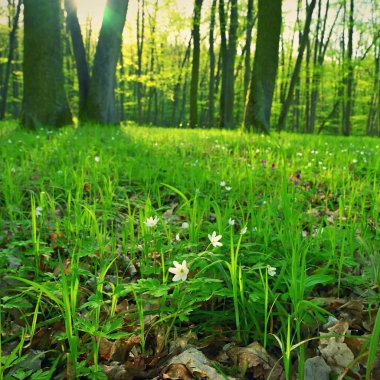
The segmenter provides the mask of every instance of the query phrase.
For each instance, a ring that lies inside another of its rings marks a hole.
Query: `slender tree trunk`
[[[149,16],[150,32],[150,62],[149,67],[150,75],[153,76],[155,75],[155,65],[156,43],[156,38],[155,40],[156,34],[157,17],[158,7],[158,0],[156,0],[154,7],[153,16]],[[156,91],[155,87],[151,86],[150,85],[149,92],[147,112],[147,116],[146,120],[150,122],[152,121],[151,111]]]
[[[281,29],[282,17],[281,10],[282,0],[274,0],[270,1],[264,0],[259,0],[258,5],[258,23],[256,48],[249,92],[247,96],[247,100],[244,123],[246,130],[251,131],[254,129],[268,134],[270,130],[270,121],[271,109],[278,66],[279,45]]]
[[[141,77],[142,73],[142,63],[145,29],[145,0],[138,0],[137,26],[136,30],[137,34],[137,39],[136,37],[137,43],[137,93],[138,123],[142,125],[143,119],[143,108],[142,97],[143,99]]]
[[[61,9],[59,0],[24,0],[24,89],[22,122],[23,126],[29,129],[34,129],[44,125],[52,127],[58,127],[72,123],[72,117],[67,100],[64,88],[63,59],[61,24]]]
[[[67,24],[67,28],[70,32],[75,60],[76,65],[79,89],[79,117],[81,118],[84,111],[85,102],[88,96],[90,81],[90,74],[88,65],[88,61],[86,58],[86,53],[84,45],[80,26],[77,15],[77,8],[75,0],[65,0],[64,2],[67,15],[66,20]]]
[[[12,63],[16,47],[17,47],[17,32],[19,19],[21,8],[22,0],[19,0],[17,6],[15,15],[13,21],[13,25],[9,37],[9,47],[8,58],[6,66],[5,75],[1,94],[0,115],[0,119],[4,119],[5,117],[7,101],[8,88],[12,67]]]
[[[254,0],[248,0],[247,19],[246,29],[245,48],[244,81],[244,103],[246,100],[249,85],[251,70],[251,51],[252,35],[252,31],[254,23],[253,11],[254,5]]]
[[[14,56],[13,64],[12,79],[13,96],[12,109],[12,114],[14,119],[18,118],[20,114],[20,106],[21,102],[20,93],[20,77],[19,73],[22,71],[22,67],[20,63],[19,41],[17,36],[16,36]]]
[[[366,131],[367,135],[372,136],[379,135],[380,131],[380,46],[375,49],[375,53],[374,62],[375,66],[374,73],[374,79],[373,90],[370,102],[367,123]]]
[[[306,75],[305,82],[305,119],[303,131],[304,132],[310,133],[310,118],[311,98],[310,94],[311,84],[311,50],[310,41],[308,37],[306,44],[306,52],[305,77]],[[299,76],[298,75],[297,81],[299,80]]]
[[[219,122],[220,128],[224,128],[225,124],[225,111],[224,106],[226,101],[225,100],[227,95],[226,92],[226,78],[227,70],[228,62],[227,64],[228,56],[227,48],[226,25],[226,20],[225,7],[224,0],[219,0],[219,20],[221,40],[220,51],[220,80],[221,84],[220,97],[220,108],[219,115],[220,119]]]
[[[209,43],[209,53],[210,65],[209,82],[208,105],[208,126],[213,128],[214,124],[215,100],[215,62],[214,39],[214,35],[216,12],[216,6],[217,0],[213,0],[211,8],[210,24]]]
[[[200,62],[200,32],[201,10],[203,0],[195,0],[194,6],[193,27],[192,33],[193,41],[193,51],[192,68],[192,72],[190,90],[190,128],[196,128],[198,125],[198,111],[197,107],[198,99],[199,72]]]
[[[190,37],[190,39],[186,49],[185,54],[180,67],[179,70],[179,74],[174,89],[174,98],[172,112],[172,125],[176,125],[182,122],[182,116],[180,116],[177,121],[177,109],[179,104],[180,94],[180,90],[184,68],[187,62],[190,58],[191,49],[192,37]]]
[[[104,14],[103,21],[96,50],[88,97],[85,105],[84,120],[102,124],[116,124],[119,122],[114,91],[115,87],[115,75],[117,62],[119,57],[121,48],[122,32],[124,27],[128,6],[128,0],[108,0]]]
[[[354,75],[353,52],[353,42],[354,20],[354,0],[350,0],[349,20],[348,25],[348,31],[347,54],[347,71],[345,81],[346,88],[345,89],[345,100],[343,118],[343,125],[342,131],[343,135],[348,136],[351,134],[352,126],[351,120],[353,108],[353,89]]]
[[[316,0],[311,0],[311,2],[307,8],[307,14],[302,36],[301,44],[300,45],[296,62],[293,72],[291,80],[289,86],[287,97],[284,103],[283,103],[277,127],[278,130],[284,130],[286,123],[286,118],[290,107],[292,103],[294,93],[294,89],[301,69],[303,54],[309,38],[309,33],[312,17],[313,12],[316,4]]]
[[[226,93],[224,97],[224,123],[223,127],[229,129],[234,128],[233,108],[234,110],[234,76],[235,60],[237,48],[237,39],[238,17],[238,7],[237,0],[231,0],[230,21],[229,30],[229,34],[226,64],[224,67],[226,71],[226,75],[224,77],[226,83],[224,87]]]
[[[122,42],[121,47],[119,62],[120,63],[119,76],[119,89],[120,93],[119,97],[120,109],[120,121],[126,121],[125,114],[124,106],[125,102],[125,70],[124,61],[123,48],[123,44]]]

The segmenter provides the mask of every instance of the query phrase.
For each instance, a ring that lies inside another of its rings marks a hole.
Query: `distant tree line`
[[[377,0],[344,0],[337,2],[326,0],[294,0],[296,19],[290,29],[284,26],[284,12],[282,0],[194,0],[191,19],[173,7],[176,0],[136,0],[137,13],[131,33],[123,33],[129,0],[107,0],[99,36],[95,35],[91,19],[84,25],[79,24],[76,0],[7,0],[8,4],[3,10],[8,22],[0,27],[0,118],[19,118],[26,128],[36,128],[41,125],[56,127],[72,123],[73,115],[81,121],[107,125],[129,120],[146,125],[178,126],[184,128],[238,128],[266,133],[272,130],[308,133],[320,133],[380,135],[380,6]]]

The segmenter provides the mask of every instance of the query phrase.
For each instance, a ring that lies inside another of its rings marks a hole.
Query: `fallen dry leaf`
[[[240,347],[234,346],[226,350],[227,354],[234,363],[239,369],[243,377],[248,370],[252,373],[254,378],[276,379],[277,380],[286,378],[280,365],[276,365],[276,362],[258,342],[254,342],[246,347]]]

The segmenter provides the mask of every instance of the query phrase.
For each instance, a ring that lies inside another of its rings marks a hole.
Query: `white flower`
[[[252,232],[257,232],[258,230],[256,226],[252,228]]]
[[[182,228],[184,229],[188,229],[189,227],[189,223],[185,222],[182,223]]]
[[[42,214],[43,208],[39,206],[37,208],[36,206],[35,213],[36,217],[38,217],[42,216]]]
[[[189,270],[187,267],[186,260],[185,260],[181,263],[183,264],[180,264],[176,261],[173,262],[174,266],[174,268],[169,268],[169,272],[174,274],[175,275],[172,280],[174,281],[178,281],[180,280],[185,281],[189,272]]]
[[[231,227],[232,226],[235,224],[235,220],[231,218],[228,219],[228,223]]]
[[[272,277],[276,275],[276,268],[274,267],[272,267],[268,265],[267,267],[268,275],[272,276]]]
[[[148,228],[155,227],[156,227],[159,220],[157,216],[153,217],[151,217],[147,219],[144,223]]]
[[[100,162],[100,157],[99,156],[95,156],[94,159],[96,162]]]
[[[221,181],[220,184],[221,187],[225,187],[226,186],[226,182],[225,181]]]
[[[220,242],[219,241],[222,237],[222,235],[216,235],[216,231],[213,231],[212,235],[208,235],[208,237],[211,243],[214,247],[222,246],[224,245]]]
[[[230,186],[226,186],[225,189],[226,191],[230,191],[232,188]]]
[[[247,232],[247,227],[246,226],[241,229],[240,234],[243,235]]]
[[[177,240],[175,241],[180,241],[181,240],[180,237],[179,233],[177,233],[175,239]]]

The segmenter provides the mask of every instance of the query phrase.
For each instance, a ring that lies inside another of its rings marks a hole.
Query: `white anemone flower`
[[[144,223],[148,228],[156,227],[159,220],[157,216],[153,217],[151,217],[147,219]]]
[[[268,275],[272,276],[272,277],[276,275],[276,269],[277,271],[276,267],[272,267],[268,265],[267,267]]]
[[[182,228],[185,229],[189,229],[189,223],[185,222],[182,223]]]
[[[235,222],[235,220],[231,218],[228,219],[228,223],[230,226],[234,226]]]
[[[187,268],[187,264],[185,259],[182,263],[183,264],[179,264],[177,261],[173,261],[174,267],[175,268],[169,268],[169,272],[174,274],[174,276],[172,280],[175,281],[175,282],[180,280],[185,281],[189,272],[189,269]]]
[[[247,230],[247,227],[243,227],[240,232],[241,236],[242,235],[246,234]]]
[[[223,235],[216,235],[216,231],[213,231],[212,235],[208,235],[208,237],[211,243],[214,247],[223,246],[223,244],[218,240],[221,240],[222,236]]]
[[[175,239],[177,240],[175,241],[180,241],[181,240],[180,235],[181,234],[177,233]]]
[[[42,216],[42,214],[43,208],[39,206],[37,208],[36,206],[35,213],[36,217],[38,217]]]
[[[221,181],[220,184],[221,187],[225,187],[226,186],[226,182],[225,181]]]

